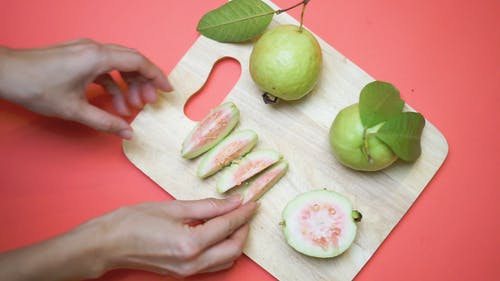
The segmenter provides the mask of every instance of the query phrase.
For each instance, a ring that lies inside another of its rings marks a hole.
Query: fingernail
[[[132,139],[133,134],[132,130],[128,129],[125,129],[120,131],[119,130],[118,135],[121,137],[128,140]]]
[[[148,103],[155,103],[157,98],[156,93],[156,91],[153,91],[152,93],[145,95],[145,101]]]
[[[174,90],[171,84],[167,78],[165,80],[166,82],[163,89],[164,90],[167,92],[170,92]]]
[[[142,97],[144,102],[147,103],[151,103],[155,101],[156,99],[156,90],[154,86],[149,83],[145,83],[142,87]]]
[[[122,107],[118,110],[117,110],[119,114],[123,116],[127,116],[127,117],[131,115],[131,114],[127,106],[126,105]]]
[[[228,197],[228,201],[233,202],[241,202],[242,200],[242,196],[239,194],[233,194],[235,195],[230,195],[232,196]]]
[[[142,109],[143,105],[144,106],[142,102],[143,101],[138,100],[140,101],[135,101],[133,104],[133,106],[137,109]]]

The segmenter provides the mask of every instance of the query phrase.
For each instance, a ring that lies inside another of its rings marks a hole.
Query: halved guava
[[[288,244],[297,251],[303,254],[314,257],[323,258],[330,258],[339,255],[348,249],[355,239],[357,227],[355,223],[361,219],[361,214],[357,211],[353,210],[349,201],[343,196],[337,192],[326,190],[314,190],[300,194],[289,202],[284,209],[282,213],[284,234]]]
[[[239,185],[253,176],[257,174],[281,159],[280,153],[270,149],[263,149],[251,152],[244,157],[237,163],[233,164],[225,169],[217,180],[216,184],[216,188],[219,193],[223,193],[234,187]]]
[[[228,135],[236,125],[238,123],[240,114],[238,109],[234,103],[230,102],[226,102],[212,110],[207,116],[194,127],[183,143],[181,153],[182,157],[190,159],[199,156],[214,146]]]
[[[288,163],[283,160],[281,160],[265,170],[261,173],[255,176],[245,187],[243,194],[243,204],[248,202],[257,200],[276,183],[286,174],[288,167]]]
[[[233,161],[240,158],[249,152],[256,144],[258,140],[257,134],[251,130],[244,130],[232,133],[214,147],[210,149],[207,153],[203,155],[199,165],[197,175],[201,178],[205,178],[217,172],[221,169],[228,165]]]

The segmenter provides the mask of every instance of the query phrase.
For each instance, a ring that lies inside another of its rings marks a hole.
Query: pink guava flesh
[[[224,167],[248,153],[256,144],[258,140],[257,134],[251,130],[245,130],[232,133],[205,154],[203,156],[198,167],[198,176],[201,178],[205,178],[217,172]]]
[[[204,153],[214,146],[230,133],[239,121],[239,111],[233,103],[227,102],[212,110],[203,120],[199,122],[186,138],[183,143],[181,153],[182,156],[189,159],[194,158]]]
[[[232,188],[239,185],[253,176],[257,174],[281,159],[281,155],[276,151],[268,149],[269,150],[260,150],[252,152],[243,157],[238,164],[234,164],[227,168],[218,179],[216,184],[216,188],[219,193],[223,193]]]
[[[244,192],[243,193],[243,204],[251,201],[255,201],[259,199],[262,195],[272,187],[285,175],[288,168],[288,164],[283,160],[282,160],[265,170],[248,183]]]
[[[325,190],[313,190],[301,194],[294,198],[287,204],[282,213],[283,221],[283,230],[287,243],[298,252],[310,256],[322,258],[329,258],[339,255],[348,249],[355,239],[357,228],[356,223],[360,218],[359,212],[353,210],[349,201],[342,195],[333,191]]]
[[[301,217],[300,226],[301,232],[305,239],[306,239],[326,250],[330,247],[338,247],[338,238],[341,233],[344,226],[344,221],[343,214],[339,216],[335,208],[331,204],[323,203],[313,203],[308,205],[302,210],[300,215]]]

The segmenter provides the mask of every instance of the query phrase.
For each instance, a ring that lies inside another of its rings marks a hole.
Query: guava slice
[[[214,146],[230,133],[239,121],[240,112],[234,103],[230,102],[222,104],[214,109],[201,121],[194,127],[183,143],[181,153],[182,157],[189,159],[197,157],[207,151]]]
[[[219,193],[223,193],[234,187],[239,185],[253,176],[257,174],[281,159],[280,153],[270,149],[261,149],[249,153],[245,156],[237,163],[233,164],[225,169],[217,180],[216,184],[216,188]]]
[[[242,130],[231,134],[202,156],[198,169],[197,175],[201,178],[205,178],[216,173],[221,169],[228,165],[233,161],[240,158],[252,150],[255,145],[257,144],[258,138],[257,134],[251,130]]]
[[[286,173],[288,169],[288,164],[285,160],[281,160],[259,174],[254,177],[245,187],[243,193],[243,204],[252,201],[257,201],[261,196],[278,182]]]
[[[313,190],[301,194],[294,198],[287,204],[282,213],[284,234],[288,244],[297,251],[306,255],[319,258],[330,258],[341,254],[348,249],[355,239],[357,229],[356,222],[361,219],[361,214],[357,211],[353,210],[349,201],[343,196],[337,192],[326,190]]]

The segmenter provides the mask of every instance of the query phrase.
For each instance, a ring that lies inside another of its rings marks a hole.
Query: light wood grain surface
[[[192,199],[221,196],[214,190],[217,175],[201,181],[196,175],[198,160],[184,160],[180,154],[182,140],[196,124],[184,115],[184,106],[187,100],[203,86],[215,62],[225,57],[232,57],[240,62],[242,70],[241,78],[225,99],[235,103],[241,111],[240,122],[236,129],[253,129],[260,137],[256,148],[272,148],[281,152],[289,164],[289,171],[261,200],[261,207],[251,223],[251,229],[244,253],[280,280],[352,280],[409,208],[442,164],[448,152],[447,142],[441,133],[427,120],[422,137],[422,156],[414,163],[409,164],[400,161],[384,171],[371,173],[353,171],[340,165],[332,155],[328,140],[328,130],[337,113],[344,107],[357,102],[361,88],[373,78],[318,37],[322,49],[324,64],[319,83],[311,94],[297,102],[282,102],[276,105],[265,105],[262,101],[261,92],[251,80],[248,68],[248,61],[253,44],[222,44],[200,36],[171,73],[169,78],[175,88],[175,92],[163,95],[157,103],[146,107],[131,124],[135,132],[133,141],[124,141],[123,148],[126,155],[139,169],[177,199]],[[363,215],[363,219],[358,228],[358,234],[352,247],[342,255],[333,259],[317,259],[303,256],[286,245],[280,226],[281,212],[287,202],[300,193],[317,188],[327,188],[344,194]],[[271,25],[293,23],[297,21],[285,13],[275,17]]]

